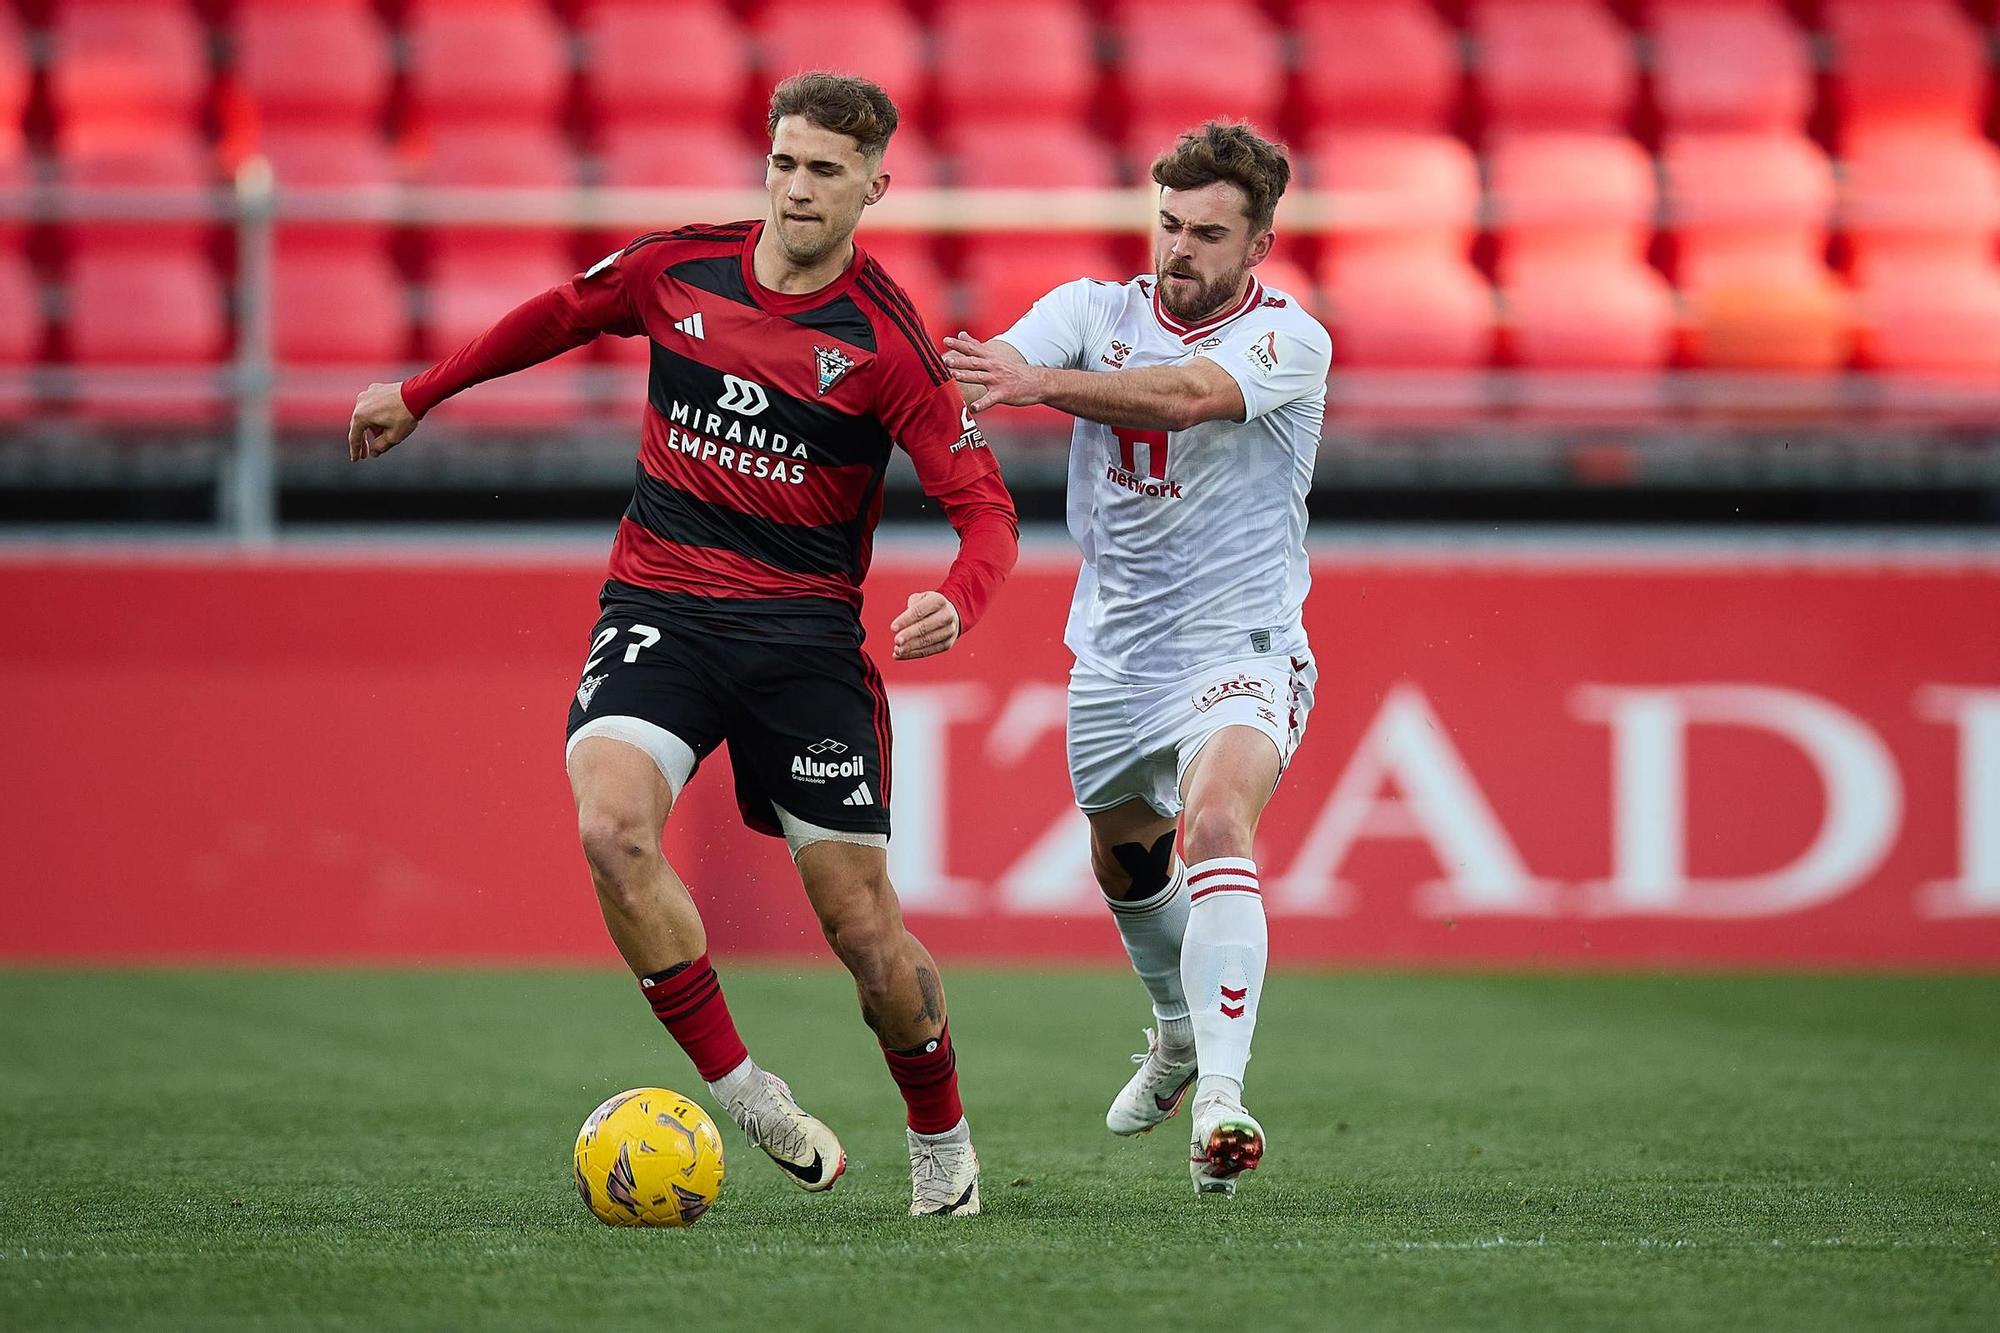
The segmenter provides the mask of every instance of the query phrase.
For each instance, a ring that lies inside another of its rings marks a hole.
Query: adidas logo
[[[847,806],[863,806],[873,804],[873,797],[867,783],[863,782],[851,793],[844,799],[843,804]]]
[[[676,322],[673,327],[678,331],[692,338],[699,340],[705,340],[702,313],[698,311],[693,314]]]

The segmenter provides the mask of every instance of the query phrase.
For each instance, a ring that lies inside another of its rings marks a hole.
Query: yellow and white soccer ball
[[[637,1088],[605,1100],[583,1123],[574,1148],[575,1183],[585,1204],[598,1219],[608,1225],[674,1227],[691,1225],[705,1214],[718,1195],[724,1179],[723,1146],[715,1124],[702,1108],[679,1093],[659,1088]]]

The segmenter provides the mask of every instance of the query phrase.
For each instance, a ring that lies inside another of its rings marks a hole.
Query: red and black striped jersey
[[[404,382],[405,405],[419,417],[452,392],[559,354],[604,332],[650,339],[651,365],[635,491],[613,543],[607,597],[626,587],[669,598],[686,615],[779,638],[853,640],[891,449],[905,449],[927,494],[939,501],[961,537],[960,553],[939,589],[959,611],[963,629],[975,622],[1016,557],[1015,514],[997,466],[909,298],[860,247],[839,279],[809,295],[775,293],[758,283],[751,260],[763,223],[746,222],[653,233],[518,308],[444,362]]]

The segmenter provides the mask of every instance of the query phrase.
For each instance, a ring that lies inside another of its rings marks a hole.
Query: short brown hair
[[[866,79],[824,71],[811,71],[787,77],[774,88],[770,101],[767,129],[773,135],[781,118],[796,115],[823,129],[854,138],[863,157],[879,158],[899,124],[899,113],[893,101],[879,85]]]
[[[1240,186],[1248,200],[1248,214],[1254,233],[1272,227],[1277,203],[1289,183],[1291,171],[1285,147],[1259,136],[1246,122],[1211,121],[1183,133],[1173,147],[1156,159],[1151,170],[1152,179],[1161,186],[1178,190],[1195,189],[1221,180]]]

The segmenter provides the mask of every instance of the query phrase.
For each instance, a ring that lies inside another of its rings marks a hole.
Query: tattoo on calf
[[[926,968],[920,967],[915,971],[922,998],[922,1005],[918,1017],[926,1023],[940,1022],[943,1014],[943,1000],[941,986],[935,973]]]

